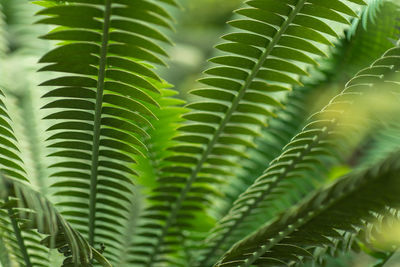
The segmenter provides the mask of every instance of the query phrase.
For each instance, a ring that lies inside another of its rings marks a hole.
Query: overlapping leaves
[[[331,45],[330,38],[334,38],[338,34],[323,20],[327,19],[336,23],[349,23],[345,16],[355,15],[348,2],[363,4],[363,1],[343,1],[335,0],[324,3],[318,1],[294,0],[277,1],[273,0],[263,1],[247,1],[246,7],[236,11],[240,18],[229,23],[236,31],[223,37],[227,42],[216,47],[225,54],[210,60],[217,65],[204,72],[208,75],[199,81],[207,88],[193,90],[191,94],[203,97],[202,101],[188,104],[193,111],[183,116],[190,122],[181,128],[182,135],[175,139],[182,142],[171,149],[177,153],[166,160],[171,163],[162,169],[161,177],[163,184],[156,189],[152,198],[155,202],[148,210],[145,218],[152,218],[154,222],[144,227],[143,235],[154,236],[157,241],[146,244],[148,257],[146,265],[150,266],[155,263],[164,261],[163,254],[172,250],[174,245],[180,242],[179,229],[190,229],[190,220],[194,219],[197,211],[202,210],[208,201],[206,195],[217,194],[209,185],[221,182],[218,177],[230,176],[229,169],[237,158],[245,157],[244,148],[254,146],[252,139],[259,133],[255,129],[264,125],[267,118],[273,115],[272,108],[281,105],[275,96],[276,92],[286,91],[299,82],[300,77],[306,75],[305,66],[316,64],[315,57],[323,56],[325,52],[313,44]]]
[[[384,94],[387,89],[385,85],[381,85],[382,82],[393,83],[393,89],[390,85],[389,91],[397,89],[395,82],[400,78],[392,75],[399,69],[398,57],[400,50],[397,46],[387,52],[369,68],[362,71],[348,83],[345,90],[331,101],[325,108],[311,117],[306,127],[285,146],[281,155],[272,161],[270,165],[265,171],[235,202],[229,213],[219,223],[209,241],[210,247],[217,248],[229,237],[233,235],[236,231],[246,229],[246,224],[250,222],[252,217],[261,212],[267,212],[262,207],[274,207],[277,194],[286,188],[299,191],[308,184],[315,183],[318,175],[311,175],[307,171],[312,170],[321,165],[321,157],[328,155],[336,157],[340,155],[346,155],[346,149],[352,146],[352,142],[356,142],[371,126],[364,116],[371,116],[350,108],[365,105],[364,99],[365,95],[370,95],[373,90],[383,87],[380,93]]]
[[[396,7],[392,2],[384,2],[377,13],[382,19],[373,24],[368,20],[368,30],[360,23],[349,41],[346,37],[338,43],[333,51],[333,57],[322,61],[321,67],[317,69],[309,79],[312,84],[306,83],[306,87],[312,88],[297,88],[292,97],[288,98],[289,102],[288,108],[282,111],[276,119],[271,120],[271,125],[265,128],[263,135],[257,142],[258,146],[253,151],[245,169],[239,177],[231,182],[234,188],[228,187],[229,193],[233,190],[232,202],[263,173],[265,169],[272,160],[281,153],[282,149],[298,131],[299,126],[304,126],[304,118],[306,111],[310,112],[310,106],[304,103],[312,104],[304,99],[296,100],[295,96],[326,93],[330,86],[333,94],[337,93],[334,89],[338,86],[342,89],[345,77],[351,77],[359,70],[369,65],[389,48],[394,47],[390,40],[396,38],[397,28],[399,24],[399,19]],[[328,172],[333,163],[344,163],[354,156],[350,155],[345,156],[347,152],[343,151],[340,158],[320,154],[316,163],[302,164],[301,173],[298,169],[298,175],[303,179],[296,179],[296,186],[281,187],[264,203],[259,204],[255,210],[251,211],[238,229],[230,231],[225,231],[226,224],[216,227],[217,234],[206,240],[205,244],[206,248],[204,260],[209,262],[236,242],[259,227],[262,223],[271,219],[279,212],[296,202],[316,186],[328,178]],[[310,182],[311,177],[318,177],[318,182]],[[363,51],[364,47],[368,47],[368,51]],[[218,242],[209,242],[214,240],[218,238]],[[367,15],[363,13],[362,17]]]

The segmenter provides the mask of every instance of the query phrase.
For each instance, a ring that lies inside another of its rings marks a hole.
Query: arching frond
[[[191,91],[187,106],[160,76],[155,66],[165,67],[178,0],[0,0],[0,55],[0,87],[6,97],[0,92],[0,267],[96,266],[197,267],[295,266],[324,265],[327,259],[360,251],[377,258],[379,267],[390,259],[399,246],[380,247],[381,230],[388,225],[392,226],[391,216],[399,213],[400,140],[399,136],[400,44],[400,8],[395,0],[246,0],[235,13],[228,30],[200,81],[201,87]],[[184,55],[188,62],[192,60],[178,48],[172,51]],[[215,8],[226,0],[212,1]],[[45,116],[43,126],[36,121]],[[46,29],[40,35],[35,29]],[[37,78],[43,87],[37,89]],[[197,44],[207,42],[195,38]],[[34,41],[39,34],[42,41]]]
[[[228,252],[224,256],[215,266],[261,266],[267,264],[285,265],[290,263],[301,262],[312,259],[314,249],[318,247],[324,247],[332,245],[334,240],[342,237],[341,232],[350,232],[363,225],[363,221],[370,221],[375,219],[374,213],[384,213],[387,207],[398,208],[400,204],[399,167],[398,152],[381,163],[366,170],[354,172],[341,179],[329,187],[315,193],[302,204],[289,210],[278,218],[264,226],[258,231],[237,244]]]
[[[393,45],[388,38],[396,38],[396,27],[400,22],[398,13],[391,2],[386,2],[379,11],[377,15],[385,18],[367,29],[359,26],[350,40],[342,38],[333,51],[333,56],[321,62],[321,66],[305,83],[307,88],[301,89],[296,89],[288,99],[287,108],[278,113],[278,117],[271,120],[269,125],[263,129],[262,136],[256,140],[257,148],[250,149],[251,157],[241,164],[242,168],[237,178],[232,181],[224,200],[230,200],[232,204],[242,192],[254,182],[256,178],[262,174],[270,162],[281,153],[281,149],[287,144],[294,135],[298,133],[299,128],[305,125],[305,116],[311,112],[310,102],[306,100],[307,95],[320,95],[326,92],[329,87],[337,88],[343,88],[346,77],[354,76],[355,72],[369,65],[378,57]],[[252,224],[246,223],[244,228],[244,233],[235,233],[227,232],[219,243],[204,242],[206,249],[204,259],[211,263],[213,258],[218,257],[217,249],[221,246],[221,251],[228,249],[231,245],[259,227],[262,223],[276,216],[269,205],[259,205],[257,215],[251,217]],[[293,194],[290,187],[281,191],[274,197],[279,201],[274,204],[276,212],[280,212],[301,199],[308,191],[303,189],[302,194]],[[338,160],[330,160],[325,162],[323,167],[316,172],[318,168],[314,168],[307,174],[307,170],[303,170],[303,177],[320,177],[321,182],[328,178],[328,172],[333,163],[338,164]],[[346,157],[340,159],[341,164],[345,164]],[[368,51],[363,51],[364,47],[369,47]],[[337,94],[336,90],[331,90],[333,94]],[[319,109],[322,107],[313,107]]]
[[[238,158],[245,157],[244,148],[254,146],[252,138],[259,133],[254,129],[264,125],[266,117],[274,116],[271,107],[281,106],[275,93],[289,90],[293,85],[298,84],[301,77],[307,74],[305,70],[306,66],[316,64],[315,57],[326,55],[320,45],[331,45],[330,38],[335,38],[338,34],[323,20],[328,19],[334,23],[349,23],[345,16],[355,15],[348,1],[331,0],[332,5],[322,4],[318,1],[296,0],[274,1],[276,0],[262,1],[247,1],[247,6],[236,11],[240,18],[229,23],[236,31],[222,37],[229,42],[216,46],[224,55],[211,59],[216,65],[205,72],[207,76],[199,81],[207,88],[193,90],[191,94],[202,97],[203,101],[192,103],[187,106],[193,111],[183,117],[190,122],[180,129],[183,134],[175,139],[182,143],[171,149],[177,153],[169,158],[170,164],[164,167],[161,176],[164,182],[159,188],[155,189],[152,198],[155,202],[148,210],[147,218],[152,218],[154,222],[145,227],[143,234],[156,236],[156,242],[147,245],[148,260],[145,265],[150,266],[167,260],[162,256],[171,250],[181,237],[175,229],[190,229],[190,221],[196,218],[195,214],[207,204],[207,196],[218,193],[210,186],[220,182],[219,176],[225,177],[230,175],[229,169]],[[350,2],[361,4],[365,2],[356,0]],[[169,204],[164,201],[174,202]]]
[[[39,88],[28,84],[38,79],[33,75],[31,69],[18,68],[18,73],[23,75],[19,80],[20,84],[15,82],[10,85],[4,86],[7,97],[7,105],[13,120],[13,124],[21,149],[21,156],[24,161],[30,184],[40,191],[43,195],[47,194],[49,187],[49,172],[47,167],[52,163],[46,156],[47,152],[45,140],[45,130],[49,125],[41,119],[40,115],[44,115],[40,112],[39,107],[43,104],[35,89]],[[17,62],[20,58],[16,57],[7,62],[9,67],[10,72],[14,71],[12,64]],[[26,80],[22,78],[26,76]],[[20,62],[18,65],[21,66]]]
[[[26,230],[36,230],[40,233],[46,235],[45,239],[40,242],[50,248],[56,248],[66,256],[62,266],[90,266],[93,259],[103,266],[107,267],[111,266],[101,254],[88,245],[87,241],[83,238],[79,232],[75,231],[57,211],[49,201],[45,199],[38,193],[29,188],[29,186],[13,179],[2,177],[0,181],[1,185],[0,193],[1,199],[5,200],[1,208],[6,209],[14,220],[21,220],[15,227],[20,227]],[[38,266],[31,263],[29,266]]]
[[[374,24],[370,21],[371,26],[367,29],[361,26],[355,28],[351,38],[343,38],[336,44],[329,58],[321,60],[319,68],[311,72],[311,77],[304,79],[305,87],[295,88],[293,93],[287,98],[285,106],[287,108],[281,110],[277,117],[272,119],[268,122],[268,126],[262,129],[261,136],[256,138],[256,147],[249,150],[249,158],[243,162],[237,178],[232,181],[233,185],[227,189],[230,190],[223,199],[233,202],[247,187],[251,185],[258,176],[262,174],[268,164],[280,153],[282,149],[298,131],[312,111],[308,104],[310,102],[308,98],[317,98],[321,93],[326,94],[326,90],[337,85],[339,88],[343,88],[343,84],[358,71],[368,66],[388,49],[394,46],[389,39],[396,39],[398,31],[395,27],[400,26],[400,18],[395,6],[391,1],[380,2],[380,8],[375,10],[374,15],[384,19],[377,20]],[[339,92],[331,92],[335,94]]]
[[[384,81],[389,83],[398,79],[391,76],[397,71],[400,65],[396,60],[396,55],[400,52],[400,48],[394,48],[386,53],[382,58],[378,60],[369,68],[362,71],[348,83],[345,90],[331,101],[322,111],[312,116],[303,131],[294,137],[290,143],[285,146],[281,155],[272,161],[270,165],[265,171],[235,202],[228,215],[221,219],[213,234],[208,242],[214,249],[218,248],[230,237],[236,232],[246,233],[246,225],[251,222],[253,216],[259,213],[267,214],[275,209],[277,197],[289,187],[292,194],[303,192],[307,185],[316,183],[317,175],[310,175],[309,170],[314,170],[322,164],[321,159],[326,155],[336,156],[348,154],[353,142],[358,142],[358,135],[363,135],[371,125],[372,120],[366,124],[365,117],[373,115],[360,114],[354,107],[366,105],[362,100],[364,95],[370,95],[374,87],[380,88],[380,83]],[[380,93],[384,96],[387,88],[383,87]],[[355,118],[361,115],[359,119]]]
[[[170,44],[170,41],[157,27],[171,29],[172,17],[163,6],[163,3],[174,5],[175,1],[79,0],[58,1],[54,0],[38,3],[47,6],[37,14],[45,16],[37,23],[57,26],[42,38],[49,40],[57,40],[61,42],[59,46],[43,56],[40,62],[47,64],[40,70],[60,73],[59,77],[45,82],[41,85],[52,87],[44,97],[52,100],[42,108],[50,110],[50,114],[45,118],[54,120],[54,125],[47,130],[51,133],[49,146],[55,150],[50,156],[60,158],[60,162],[51,166],[55,171],[52,175],[57,180],[52,186],[62,208],[62,213],[83,235],[88,237],[89,244],[93,246],[104,243],[106,247],[105,254],[111,262],[118,261],[117,255],[121,248],[122,229],[129,215],[133,192],[131,177],[137,174],[131,167],[137,155],[145,156],[147,149],[143,141],[147,136],[146,128],[151,126],[150,119],[157,119],[152,109],[160,107],[156,99],[160,89],[156,86],[160,79],[149,64],[165,65],[163,58],[168,55],[160,44]]]

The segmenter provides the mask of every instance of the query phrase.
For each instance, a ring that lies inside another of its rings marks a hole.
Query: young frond
[[[156,99],[160,105],[160,109],[153,109],[158,119],[156,120],[151,120],[153,127],[149,127],[146,131],[149,136],[143,141],[146,145],[148,149],[145,157],[136,157],[137,164],[134,169],[138,172],[138,178],[134,181],[139,190],[136,190],[128,223],[124,227],[124,239],[125,243],[124,248],[119,253],[119,261],[114,265],[121,266],[129,266],[141,262],[141,258],[139,254],[143,253],[143,244],[148,241],[152,241],[150,237],[142,238],[140,236],[141,225],[146,224],[146,220],[138,220],[139,215],[146,207],[149,201],[141,199],[146,195],[159,183],[158,176],[160,170],[165,163],[163,159],[174,154],[167,149],[175,144],[172,139],[176,134],[176,129],[182,120],[181,116],[186,110],[180,106],[185,102],[173,97],[177,93],[170,89],[161,89],[161,95]]]

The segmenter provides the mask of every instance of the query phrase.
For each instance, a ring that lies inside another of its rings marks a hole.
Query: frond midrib
[[[189,179],[179,196],[176,203],[171,212],[164,227],[163,227],[160,235],[157,239],[155,248],[148,262],[147,266],[151,267],[160,249],[165,236],[168,230],[172,225],[176,219],[178,213],[185,199],[197,177],[199,172],[217,143],[220,136],[229,122],[233,114],[236,110],[240,102],[243,98],[247,90],[263,65],[265,61],[270,55],[273,49],[279,41],[296,16],[305,4],[306,0],[301,0],[295,7],[290,14],[269,44],[256,65],[254,66],[246,80],[233,100],[232,104],[227,111],[224,118],[215,132],[208,145],[206,150],[202,154],[200,159],[193,170]]]
[[[106,0],[105,4],[104,19],[102,38],[102,44],[100,50],[99,68],[98,73],[96,101],[95,106],[95,115],[93,133],[93,142],[92,149],[91,170],[90,187],[89,218],[89,243],[92,247],[94,245],[95,227],[96,205],[98,169],[99,159],[100,136],[101,120],[103,101],[103,96],[105,76],[106,62],[107,52],[109,37],[109,32],[111,13],[111,0]]]

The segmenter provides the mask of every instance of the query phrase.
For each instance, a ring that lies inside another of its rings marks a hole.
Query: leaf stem
[[[107,58],[107,51],[109,39],[109,32],[111,12],[111,0],[105,0],[105,8],[103,29],[101,50],[100,51],[99,68],[98,72],[97,91],[95,109],[95,113],[93,135],[92,155],[91,164],[90,194],[89,210],[89,244],[94,247],[95,225],[95,217],[98,174],[99,151],[100,141],[101,117],[102,112],[103,98],[104,85],[106,64]]]

